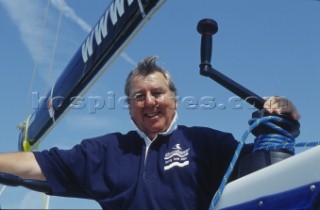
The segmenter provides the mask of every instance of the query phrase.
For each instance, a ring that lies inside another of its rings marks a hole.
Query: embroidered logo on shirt
[[[165,154],[164,160],[165,162],[164,170],[168,170],[174,167],[184,167],[190,164],[189,163],[188,157],[190,148],[183,150],[180,145],[181,144],[176,144],[172,149],[172,151]]]
[[[172,149],[177,150],[182,150],[180,146],[180,144],[176,144]]]

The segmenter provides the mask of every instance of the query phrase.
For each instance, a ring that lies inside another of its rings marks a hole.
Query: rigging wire
[[[53,45],[53,48],[51,56],[50,65],[48,70],[47,79],[47,83],[46,83],[47,85],[45,90],[46,90],[50,89],[48,88],[50,80],[51,80],[51,76],[54,62],[56,53],[56,49],[57,45],[60,32],[61,24],[62,20],[62,16],[63,12],[61,8],[60,10],[59,19],[58,18],[58,23],[56,31],[55,38]]]
[[[3,185],[0,190],[0,197],[5,190],[6,189],[6,185]]]
[[[31,96],[36,74],[38,70],[39,66],[39,58],[41,50],[42,45],[43,47],[44,37],[44,33],[47,23],[50,4],[50,0],[47,0],[47,2],[43,19],[41,26],[40,39],[40,43],[37,48],[36,53],[36,58],[33,70],[28,92],[27,95],[26,104],[24,114],[24,116],[27,116],[28,110],[27,108],[30,101]],[[51,55],[50,64],[47,75],[46,87],[45,90],[46,90],[50,89],[48,87],[51,80],[52,69],[54,62],[56,52],[56,48],[58,41],[58,37],[59,37],[62,19],[62,13],[63,15],[62,9],[60,9],[59,18],[55,36],[54,40],[52,53]],[[49,209],[49,196],[45,194],[41,194],[43,195],[44,209]],[[17,126],[20,130],[25,128],[26,125],[24,121],[22,123]],[[0,196],[2,195],[6,188],[5,184],[0,190]]]
[[[47,1],[44,14],[42,23],[41,24],[40,36],[39,41],[41,43],[37,46],[35,54],[36,54],[35,58],[36,58],[34,66],[32,73],[31,79],[27,95],[26,99],[26,103],[24,112],[24,116],[27,117],[28,115],[28,108],[27,108],[30,101],[31,95],[32,95],[32,91],[35,79],[35,76],[38,71],[39,65],[39,60],[38,58],[40,57],[41,49],[43,45],[44,39],[44,34],[47,23],[49,10],[50,4],[50,0],[47,0]],[[25,122],[23,122],[18,125],[18,129],[25,129],[25,125],[26,126]],[[50,199],[44,199],[45,204],[45,209],[49,209],[49,204],[48,200]],[[2,196],[2,195],[6,189],[6,188],[5,184],[1,189],[0,192],[0,196]],[[47,195],[42,194],[45,196]]]
[[[62,9],[60,9],[58,22],[56,30],[55,38],[54,39],[53,48],[51,56],[50,65],[48,70],[46,86],[45,90],[48,90],[49,88],[49,83],[51,83],[51,77],[53,70],[53,66],[55,59],[57,45],[60,32],[62,19],[63,12]],[[50,196],[43,193],[44,209],[49,209],[49,206]]]
[[[35,78],[35,76],[38,70],[39,64],[38,58],[40,54],[41,48],[43,46],[44,36],[44,31],[47,21],[48,17],[48,13],[50,4],[50,0],[47,0],[47,3],[43,20],[41,26],[40,39],[40,43],[37,48],[36,53],[36,60],[34,66],[30,83],[28,93],[27,92],[26,104],[24,113],[25,119],[28,115],[28,109],[27,109],[31,96],[32,91]]]
[[[42,192],[44,204],[44,209],[49,209],[50,198],[51,197],[47,195],[43,193]]]

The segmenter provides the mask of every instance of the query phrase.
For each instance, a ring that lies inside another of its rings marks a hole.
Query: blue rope
[[[249,121],[249,125],[251,125],[257,123],[260,125],[262,124],[276,131],[281,134],[266,134],[258,136],[254,141],[254,151],[272,151],[281,149],[293,155],[294,155],[295,138],[291,133],[277,125],[274,123],[280,123],[288,125],[289,125],[293,124],[291,122],[283,118],[275,116],[268,116],[267,118],[266,116],[266,121],[260,121],[260,119],[256,118],[254,118]]]
[[[255,138],[254,143],[254,151],[265,151],[284,150],[289,153],[293,155],[294,155],[294,149],[297,147],[312,147],[320,145],[320,142],[304,142],[296,143],[295,140],[294,136],[289,132],[282,128],[274,124],[274,123],[279,122],[291,125],[291,122],[283,118],[275,116],[271,116],[267,122],[263,122],[262,124],[266,125],[271,128],[277,131],[282,134],[271,134],[261,135]],[[251,119],[249,122],[250,125],[259,120],[257,119]]]
[[[251,131],[262,124],[277,131],[277,132],[281,134],[273,134],[261,135],[257,137],[254,142],[254,151],[263,151],[284,150],[291,154],[294,154],[294,147],[311,147],[320,145],[320,142],[311,142],[295,143],[295,139],[293,135],[284,129],[275,124],[275,123],[279,122],[284,123],[290,123],[289,121],[277,116],[267,116],[260,118],[254,118],[249,121],[250,128],[246,130],[242,137],[241,141],[240,141],[232,159],[228,168],[224,176],[218,189],[211,202],[209,210],[213,210],[218,203],[224,189],[231,174],[238,159],[242,149]]]

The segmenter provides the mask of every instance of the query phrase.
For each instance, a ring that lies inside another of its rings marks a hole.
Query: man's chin
[[[167,130],[162,126],[151,126],[153,127],[149,127],[148,132],[151,133],[157,134],[160,133],[164,132]]]

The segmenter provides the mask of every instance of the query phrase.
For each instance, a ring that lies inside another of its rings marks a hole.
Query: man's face
[[[132,119],[136,124],[140,130],[144,132],[152,140],[157,134],[157,133],[166,131],[169,127],[174,117],[176,109],[176,101],[174,93],[169,89],[168,84],[163,74],[159,72],[155,72],[146,76],[135,76],[131,82],[130,101],[130,114]]]

